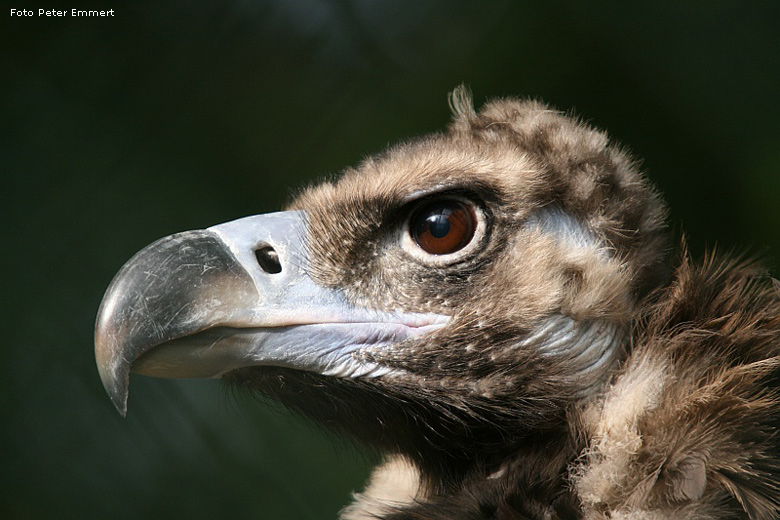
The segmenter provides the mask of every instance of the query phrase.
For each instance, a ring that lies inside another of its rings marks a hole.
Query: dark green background
[[[118,1],[101,5],[115,10],[115,18],[10,18],[7,8],[0,36],[2,43],[2,309],[4,340],[0,350],[1,518],[214,518],[331,519],[364,479],[373,458],[281,411],[231,393],[215,382],[181,382],[134,377],[127,420],[118,417],[101,387],[92,356],[92,324],[103,291],[123,262],[144,245],[162,236],[279,208],[300,186],[337,171],[394,141],[441,129],[448,121],[446,93],[463,81],[472,87],[478,105],[490,96],[537,96],[563,109],[572,108],[644,158],[644,166],[670,202],[672,228],[685,231],[698,255],[706,244],[747,248],[767,256],[775,274],[780,266],[780,8],[779,2],[585,2],[581,1],[511,2],[294,0],[139,3]],[[101,6],[76,0],[65,9]]]

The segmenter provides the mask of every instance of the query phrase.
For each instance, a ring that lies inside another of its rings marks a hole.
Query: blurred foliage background
[[[397,140],[442,129],[449,120],[445,94],[463,81],[472,87],[478,105],[490,96],[537,96],[562,109],[573,109],[634,151],[670,203],[673,229],[686,232],[696,255],[715,243],[721,248],[744,247],[766,257],[776,276],[780,261],[780,2],[669,2],[495,1],[263,0],[79,3],[60,7],[115,9],[114,18],[6,18],[1,32],[3,81],[1,150],[3,249],[2,317],[5,340],[0,352],[0,440],[2,444],[0,518],[206,518],[331,519],[363,482],[374,457],[321,432],[281,410],[231,393],[212,381],[132,380],[128,418],[119,418],[101,387],[92,355],[93,320],[103,292],[118,268],[138,249],[162,236],[279,208],[299,187],[343,168]]]

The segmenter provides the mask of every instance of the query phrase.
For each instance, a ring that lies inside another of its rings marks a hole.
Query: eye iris
[[[476,219],[473,212],[465,205],[456,201],[437,201],[421,208],[412,218],[410,231],[417,244],[425,251],[431,254],[440,255],[448,254],[458,251],[467,245],[473,237],[476,226]]]

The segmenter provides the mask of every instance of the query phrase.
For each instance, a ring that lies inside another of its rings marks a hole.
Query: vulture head
[[[305,189],[284,212],[248,217],[202,230],[179,233],[152,243],[127,262],[110,285],[100,308],[96,330],[96,358],[102,382],[119,412],[126,413],[130,373],[173,378],[216,378],[276,400],[326,426],[344,432],[384,453],[388,461],[344,518],[503,518],[578,518],[585,500],[572,490],[572,468],[594,436],[587,417],[597,416],[618,374],[625,373],[636,336],[636,323],[648,301],[669,279],[664,205],[629,155],[609,141],[605,134],[536,101],[511,99],[490,101],[477,113],[466,90],[459,87],[451,96],[453,120],[446,132],[402,143],[345,171],[339,179]]]

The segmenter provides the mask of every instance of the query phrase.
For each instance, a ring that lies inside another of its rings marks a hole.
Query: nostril
[[[255,250],[255,255],[260,266],[267,274],[276,274],[282,272],[282,267],[279,261],[278,253],[270,246],[266,246]]]

